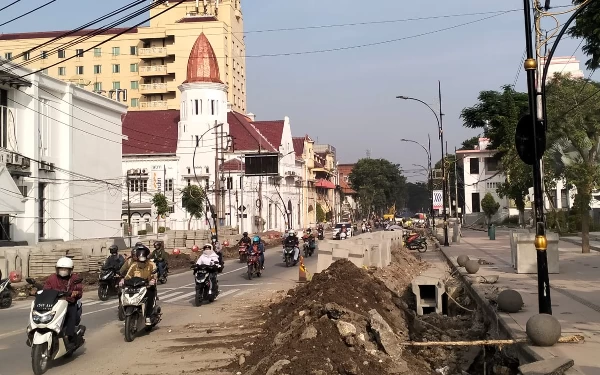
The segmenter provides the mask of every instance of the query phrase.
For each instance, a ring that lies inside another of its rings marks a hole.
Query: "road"
[[[262,277],[247,280],[245,265],[235,260],[226,261],[224,272],[218,276],[221,293],[213,304],[197,308],[204,312],[218,308],[219,301],[237,299],[243,296],[249,296],[253,290],[279,290],[291,287],[298,281],[298,267],[287,268],[282,262],[282,255],[279,248],[268,249],[265,258],[265,270]],[[17,301],[8,309],[0,310],[0,375],[21,375],[32,374],[30,355],[30,348],[26,346],[25,330],[28,323],[31,299],[24,301]],[[117,318],[117,301],[116,296],[105,302],[98,300],[94,289],[84,292],[82,324],[87,327],[86,336],[86,345],[78,351],[71,361],[75,362],[82,361],[92,354],[96,360],[100,353],[93,348],[103,349],[117,344],[124,345],[123,338]],[[164,321],[178,320],[172,316],[184,309],[196,309],[193,305],[194,285],[191,271],[169,276],[168,283],[159,287],[159,303],[162,307]],[[46,374],[70,374],[69,367],[75,364],[59,360],[54,367],[49,370]],[[316,269],[316,254],[304,261],[309,272]],[[105,362],[112,359],[106,350]],[[148,339],[152,334],[139,338],[139,340]]]

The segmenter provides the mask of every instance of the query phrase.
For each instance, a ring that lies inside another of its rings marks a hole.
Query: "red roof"
[[[25,39],[48,38],[53,38],[60,37],[67,33],[71,33],[66,37],[76,37],[88,35],[90,33],[94,32],[98,32],[100,36],[105,35],[112,35],[121,33],[125,31],[126,34],[139,32],[137,28],[127,31],[130,28],[113,28],[108,30],[90,29],[86,29],[80,30],[73,32],[65,30],[61,31],[28,32],[18,33],[4,34],[0,34],[0,40],[12,40]]]
[[[273,121],[256,121],[251,123],[268,141],[271,145],[278,149],[281,145],[282,135],[283,134],[284,122],[283,120],[277,120]]]
[[[335,189],[335,184],[328,180],[322,179],[320,179],[316,182],[315,187],[329,189]]]
[[[221,165],[221,169],[224,171],[240,171],[244,170],[245,166],[246,165],[240,161],[242,160],[236,159],[232,159],[227,161]]]
[[[122,133],[130,138],[123,141],[122,148],[123,155],[140,154],[175,154],[177,149],[178,127],[179,118],[180,114],[179,110],[157,110],[153,111],[131,111],[123,116]]]
[[[346,182],[346,178],[350,175],[353,169],[354,165],[355,164],[339,164],[337,169],[339,174],[340,186],[345,194],[356,194],[356,191],[353,190],[348,182]]]
[[[303,156],[305,141],[305,137],[293,137],[292,142],[293,140],[293,145],[295,153],[297,158],[301,158]]]
[[[220,76],[219,67],[215,52],[212,46],[203,32],[198,37],[193,46],[188,59],[187,70],[187,80],[183,83],[203,82],[222,83]]]
[[[233,111],[228,113],[228,120],[230,134],[233,138],[234,142],[234,150],[237,151],[259,151],[257,150],[272,152],[278,152],[267,140],[267,139],[260,134],[256,127],[252,125],[247,117],[239,113]]]

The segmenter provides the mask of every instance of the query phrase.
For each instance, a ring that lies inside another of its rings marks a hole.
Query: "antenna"
[[[372,150],[368,149],[366,151],[366,156],[369,160],[371,157],[371,151]]]

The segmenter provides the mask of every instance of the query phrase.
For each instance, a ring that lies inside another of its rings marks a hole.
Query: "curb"
[[[484,313],[486,321],[491,327],[490,331],[497,331],[500,337],[512,339],[516,338],[511,328],[497,314],[495,309],[484,296],[479,293],[460,271],[458,266],[441,248],[436,238],[436,247],[439,248],[450,268],[460,280],[470,295]],[[515,350],[515,354],[521,365],[534,362],[540,361],[545,359],[530,348],[528,344],[519,344],[511,345]]]
[[[580,246],[581,246],[581,242],[577,242],[577,241],[571,238],[565,237],[559,237],[559,240]],[[597,251],[600,252],[600,246],[592,245],[590,244],[589,246],[591,250]]]

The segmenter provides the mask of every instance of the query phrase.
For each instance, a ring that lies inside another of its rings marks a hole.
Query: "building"
[[[353,170],[354,164],[338,164],[339,182],[342,194],[341,211],[341,221],[354,221],[358,212],[358,201],[357,192],[351,188],[349,181],[349,177]]]
[[[570,74],[572,78],[584,78],[584,74],[580,67],[580,61],[573,56],[567,56],[563,57],[553,57],[550,63],[548,70],[547,78],[546,82],[550,81],[556,73],[565,74]],[[540,65],[540,71],[543,71],[546,58],[542,58]]]
[[[317,201],[325,213],[326,219],[336,222],[340,221],[341,203],[339,185],[339,178],[337,168],[336,148],[331,145],[327,144],[314,144],[315,162],[315,167],[313,170],[315,181],[315,187],[317,195]]]
[[[313,226],[317,224],[316,206],[317,202],[315,183],[316,182],[313,170],[315,166],[314,141],[307,134],[303,137],[293,137],[293,145],[297,160],[301,162],[302,200],[303,221],[301,226],[305,228]]]
[[[197,37],[188,59],[185,81],[179,86],[180,110],[130,111],[125,117],[123,131],[129,137],[123,144],[122,173],[128,176],[129,198],[124,197],[122,219],[127,222],[130,213],[134,234],[151,226],[163,226],[173,229],[208,229],[212,221],[206,218],[191,218],[182,205],[181,192],[186,186],[198,185],[207,193],[206,212],[213,210],[221,225],[239,227],[239,231],[258,232],[271,229],[278,230],[301,226],[303,219],[302,161],[298,159],[294,148],[289,117],[275,121],[257,121],[252,114],[245,115],[232,109],[228,102],[228,87],[223,81],[219,62],[207,36],[203,32]],[[244,175],[246,154],[269,153],[277,155],[278,175],[256,177]],[[151,201],[155,193],[165,193],[171,206],[169,217],[157,219]]]
[[[126,32],[127,28],[117,28],[102,32],[85,40],[79,39],[93,30],[82,30],[53,42],[52,40],[63,35],[66,31],[58,31],[4,34],[0,35],[0,56],[31,69],[45,69],[44,74],[79,85],[90,91],[95,91],[107,96],[117,97],[129,106],[129,110],[179,110],[181,92],[177,88],[185,80],[188,57],[197,36],[204,31],[221,63],[220,80],[228,85],[228,102],[234,110],[242,113],[246,112],[246,80],[245,47],[243,33],[243,21],[240,0],[189,0],[177,6],[168,2],[150,9],[150,17],[155,16],[147,27],[142,27]],[[120,33],[124,34],[100,46],[93,47]],[[45,43],[49,43],[35,50],[30,49]]]
[[[113,237],[122,235],[121,219],[121,146],[122,142],[121,117],[126,111],[126,106],[115,101],[65,82],[42,74],[31,74],[30,70],[3,62],[0,75],[0,243],[25,242],[31,246],[45,240],[69,240]]]

